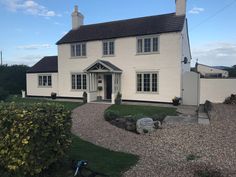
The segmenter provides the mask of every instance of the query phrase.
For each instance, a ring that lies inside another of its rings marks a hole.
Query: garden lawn
[[[71,111],[77,107],[83,104],[81,103],[83,102],[75,102],[63,101],[59,101],[48,99],[44,99],[28,98],[22,98],[18,96],[11,96],[5,101],[10,102],[14,102],[20,104],[25,104],[42,103],[53,103],[51,102],[63,105],[67,110]]]
[[[78,161],[79,160],[87,160],[88,162],[88,168],[100,173],[102,173],[110,176],[111,177],[121,177],[123,173],[123,172],[127,171],[130,167],[136,164],[138,160],[137,156],[125,153],[112,151],[106,149],[95,145],[85,141],[76,136],[73,135],[72,140],[72,144],[69,154],[68,152],[68,157],[62,162],[53,166],[41,176],[39,177],[73,177],[75,172],[76,171],[72,170],[71,163],[74,160]]]
[[[117,113],[120,117],[128,117],[130,116],[134,118],[138,119],[144,116],[150,117],[158,120],[163,121],[166,115],[173,116],[177,115],[176,108],[160,107],[154,106],[150,106],[132,105],[113,105],[106,110],[107,111],[113,111]]]

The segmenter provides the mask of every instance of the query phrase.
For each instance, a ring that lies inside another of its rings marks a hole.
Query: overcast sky
[[[168,13],[175,12],[175,0],[0,0],[0,31],[0,50],[3,50],[4,63],[11,64],[20,64],[33,65],[44,56],[57,55],[57,47],[55,44],[63,35],[71,29],[71,14],[74,5],[78,5],[80,10],[85,17],[85,24],[97,23],[123,19],[133,18]],[[188,0],[187,15],[189,26],[189,32],[192,54],[192,65],[194,65],[197,59],[201,63],[214,66],[218,65],[231,66],[236,64],[236,0]]]

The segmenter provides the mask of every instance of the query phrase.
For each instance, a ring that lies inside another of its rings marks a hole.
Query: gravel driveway
[[[193,177],[198,177],[197,172],[204,174],[207,171],[216,175],[213,177],[224,176],[236,176],[236,106],[232,106],[219,104],[214,105],[211,115],[211,125],[207,126],[201,125],[185,125],[181,124],[171,125],[164,125],[163,128],[158,130],[150,135],[138,135],[118,128],[113,126],[104,120],[103,115],[104,110],[109,107],[109,105],[101,104],[86,104],[74,110],[72,115],[73,123],[72,132],[84,139],[93,143],[113,150],[127,152],[139,155],[140,159],[136,166],[124,173],[125,177]],[[194,160],[187,160],[187,157],[193,157]]]

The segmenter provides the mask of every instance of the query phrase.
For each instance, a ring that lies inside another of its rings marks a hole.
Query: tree
[[[2,66],[0,66],[0,87],[7,91],[11,94],[20,94],[21,92],[21,90],[26,90],[26,73],[29,68],[28,66],[24,65],[14,65],[10,66],[4,65]]]

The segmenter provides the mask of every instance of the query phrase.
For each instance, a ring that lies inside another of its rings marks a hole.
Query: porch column
[[[112,101],[111,99],[112,104],[115,104],[115,99],[116,95],[115,90],[115,73],[112,73],[112,96],[111,94],[112,98]]]

